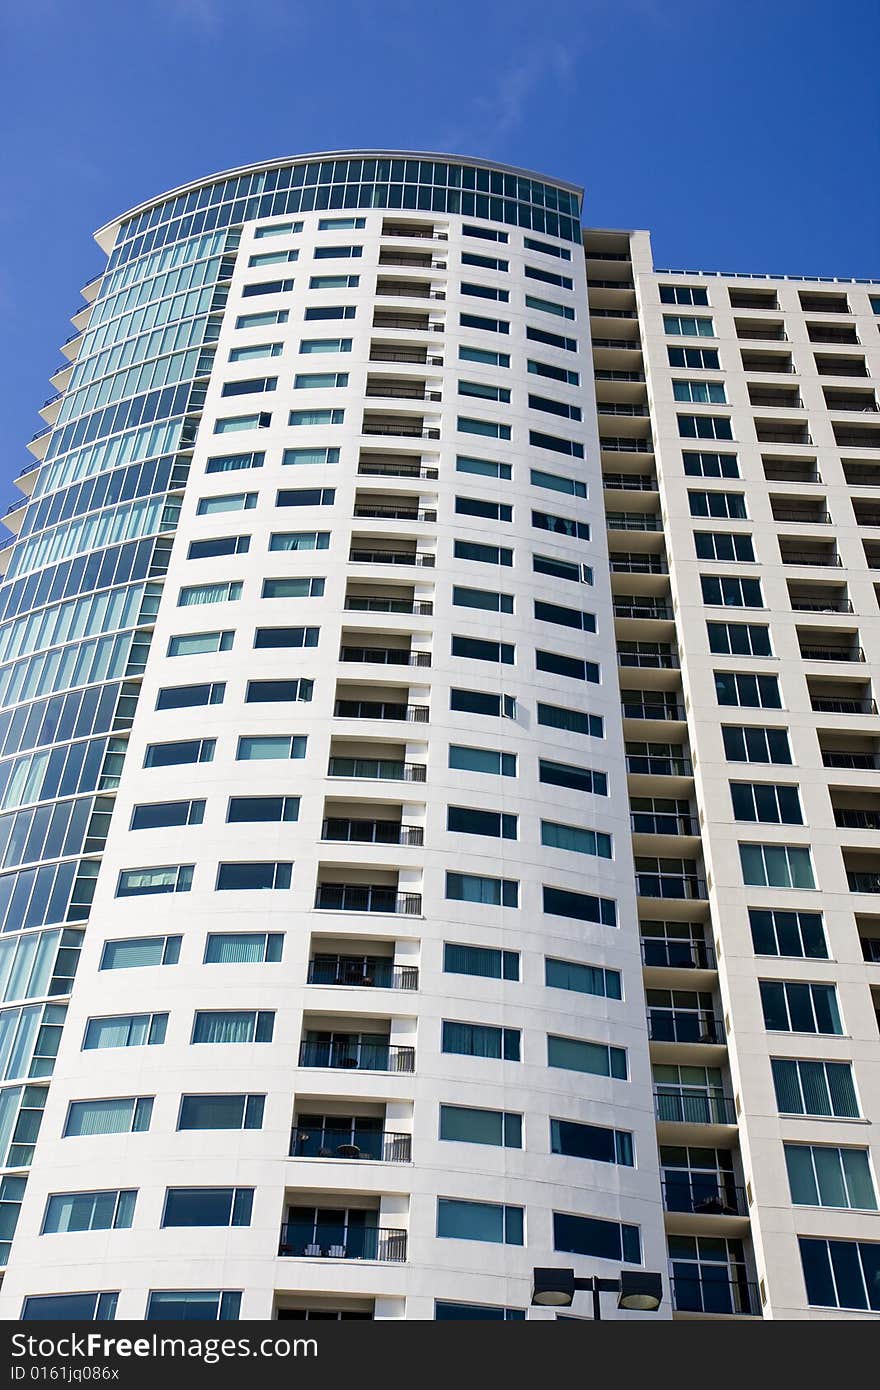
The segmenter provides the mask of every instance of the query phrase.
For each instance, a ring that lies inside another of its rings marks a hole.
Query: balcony
[[[381,235],[397,238],[409,238],[447,241],[448,237],[446,233],[437,232],[432,224],[423,222],[401,223],[383,222]]]
[[[823,766],[827,767],[851,770],[868,770],[875,771],[880,769],[880,755],[871,751],[834,749],[825,747],[822,751]]]
[[[370,1160],[378,1162],[411,1162],[411,1135],[406,1133],[364,1130],[356,1128],[354,1136],[350,1128],[336,1130],[324,1128],[318,1130],[294,1125],[291,1130],[289,1153],[290,1157],[327,1158],[350,1160]]]
[[[771,496],[770,500],[773,519],[780,522],[787,522],[810,525],[831,525],[831,516],[827,509],[820,502],[797,504],[789,500]]]
[[[745,350],[741,350],[743,370],[747,372],[782,374],[794,374],[794,369],[793,361],[789,353],[764,353]]]
[[[397,598],[374,595],[349,595],[345,599],[344,606],[346,611],[394,614],[413,616],[432,616],[434,606],[432,600],[417,600],[410,598]]]
[[[851,312],[846,293],[799,291],[800,306],[803,312],[832,313],[838,313],[847,314]]]
[[[636,892],[638,896],[655,899],[690,901],[706,901],[708,897],[705,881],[694,874],[675,872],[637,871],[635,877]]]
[[[429,363],[427,347],[416,347],[408,348],[399,346],[395,343],[385,344],[374,341],[371,344],[369,361],[374,362],[388,362],[404,364],[443,366],[443,357],[432,357]]]
[[[438,402],[442,400],[442,394],[438,391],[429,391],[423,381],[395,380],[386,381],[369,377],[364,395],[369,398],[400,399]]]
[[[867,894],[880,894],[880,871],[859,871],[847,870],[847,878],[849,889],[852,893]]]
[[[380,276],[377,280],[376,287],[376,295],[381,297],[414,298],[438,300],[444,300],[446,296],[443,290],[433,288],[428,280],[411,280],[384,278]]]
[[[872,698],[854,698],[850,699],[836,698],[829,698],[821,696],[811,696],[811,708],[817,712],[840,714],[852,714],[873,715],[877,713],[876,701]]]
[[[858,462],[843,460],[842,464],[846,481],[849,486],[860,487],[873,487],[880,486],[880,463]]]
[[[416,416],[410,417],[372,419],[365,416],[362,425],[362,434],[366,436],[379,436],[436,440],[440,440],[440,431],[438,427],[425,427],[422,419]]]
[[[334,716],[339,718],[372,719],[426,723],[428,719],[429,706],[425,705],[416,705],[391,701],[373,701],[337,699],[334,705]],[[343,773],[339,775],[354,775]]]
[[[641,351],[641,342],[639,338],[635,337],[631,339],[607,338],[592,336],[592,348],[632,351]]]
[[[622,643],[617,648],[618,665],[623,668],[670,669],[680,669],[680,663],[677,652],[670,646],[656,643]]]
[[[854,514],[857,522],[860,526],[880,527],[880,507],[873,505],[865,499],[853,498],[852,502]]]
[[[379,262],[380,267],[389,266],[401,268],[430,269],[446,269],[446,261],[433,261],[431,252],[403,251],[391,251],[384,249],[380,249]]]
[[[630,815],[632,834],[680,837],[698,837],[700,833],[699,822],[696,817],[675,811],[635,810]]]
[[[762,456],[765,477],[768,481],[790,483],[820,484],[822,480],[814,459],[787,459],[770,456]]]
[[[802,409],[803,405],[798,387],[772,387],[765,385],[755,385],[748,383],[749,400],[752,407],[761,408]]]
[[[387,312],[376,307],[373,318],[373,327],[378,328],[420,332],[427,332],[432,330],[432,325],[427,314],[409,313],[410,314]],[[435,329],[440,325],[433,325]]]
[[[849,357],[841,355],[826,355],[816,353],[815,357],[816,367],[819,375],[826,376],[841,376],[867,378],[869,374],[864,357]]]
[[[606,402],[601,402],[596,405],[598,415],[621,416],[639,418],[650,418],[650,412],[648,406],[639,404],[635,405],[622,403]]]
[[[716,1046],[724,1046],[724,1029],[722,1021],[709,1009],[685,1009],[653,1007],[647,1011],[649,1039],[653,1042],[679,1044],[694,1044]]]
[[[426,765],[379,758],[374,759],[331,755],[328,766],[328,776],[346,778],[416,782],[424,783],[426,779]]]
[[[405,825],[398,821],[329,817],[322,822],[321,838],[326,841],[368,844],[397,845],[410,847],[424,845],[424,827]]]
[[[834,805],[833,808],[835,823],[838,827],[849,829],[874,830],[880,830],[880,809],[853,808]]]
[[[628,601],[614,601],[613,610],[615,617],[624,619],[670,621],[675,617],[671,605],[662,602],[652,603],[647,599],[640,601],[632,598]],[[620,664],[631,664],[622,660]]]
[[[723,1266],[718,1266],[720,1275],[709,1277],[673,1275],[671,1279],[673,1306],[676,1311],[708,1314],[714,1317],[724,1315],[761,1317],[757,1286],[751,1281],[730,1279]]]
[[[606,512],[606,526],[609,531],[661,532],[663,528],[662,518],[658,514],[634,513],[624,513]]]
[[[841,567],[842,562],[833,542],[818,542],[810,546],[792,544],[787,538],[779,537],[780,553],[783,564],[820,567]]]
[[[397,1046],[383,1043],[363,1042],[357,1034],[347,1038],[336,1035],[335,1039],[323,1041],[306,1040],[300,1044],[299,1067],[373,1071],[410,1074],[414,1072],[415,1049],[410,1046]]]
[[[414,966],[396,966],[391,958],[318,955],[309,961],[307,983],[321,986],[392,989],[413,991],[418,988],[419,970]]]
[[[358,519],[402,520],[412,522],[434,523],[437,519],[437,513],[435,509],[421,509],[403,502],[396,504],[374,504],[363,502],[356,502],[353,509],[353,516]]]
[[[411,915],[420,915],[422,910],[422,896],[417,893],[398,893],[396,887],[383,885],[345,884],[324,882],[317,885],[314,909],[319,910]]]
[[[753,320],[735,319],[735,331],[738,338],[743,340],[766,341],[788,341],[782,321],[770,322],[763,320]]]
[[[404,1229],[358,1226],[354,1227],[326,1225],[323,1229],[310,1223],[289,1222],[282,1224],[279,1256],[310,1257],[322,1257],[334,1259],[349,1259],[399,1263],[406,1261],[407,1235]]]
[[[431,654],[425,651],[382,647],[367,647],[343,645],[340,649],[340,661],[350,663],[363,663],[418,667],[426,668],[431,666]]]
[[[878,412],[878,405],[874,390],[856,391],[830,387],[823,387],[826,406],[830,411],[864,413],[874,414]]]
[[[800,654],[803,660],[828,661],[853,663],[852,662],[865,662],[865,655],[863,649],[859,646],[828,643],[824,645],[820,645],[800,640]]]
[[[803,582],[788,580],[789,596],[792,610],[800,612],[835,613],[852,613],[852,605],[844,585],[822,584],[810,585]]]
[[[360,456],[357,473],[361,476],[395,477],[409,479],[436,481],[439,476],[438,468],[423,465],[419,459],[402,457],[391,455],[386,456],[365,453]]]
[[[419,552],[414,549],[406,550],[396,550],[368,548],[359,543],[352,546],[349,555],[350,563],[358,563],[380,565],[400,565],[430,568],[435,567],[435,556],[431,553]]]
[[[762,443],[808,445],[813,444],[807,425],[796,421],[779,422],[772,420],[755,419],[756,438]]]
[[[664,1209],[670,1213],[683,1213],[706,1216],[748,1216],[748,1211],[743,1188],[735,1184],[732,1176],[724,1172],[690,1171],[671,1174],[667,1171],[662,1187],[664,1198]]]
[[[643,453],[653,453],[653,443],[652,439],[616,436],[614,437],[600,437],[600,450],[608,452]]]
[[[779,306],[775,290],[742,289],[734,287],[730,287],[728,292],[730,305],[732,309],[769,310],[778,310]]]
[[[654,1088],[655,1112],[658,1122],[692,1126],[736,1126],[736,1113],[733,1100],[719,1088],[710,1087],[700,1088],[680,1087],[665,1085]]]
[[[684,706],[678,703],[674,695],[670,700],[664,699],[666,692],[622,691],[621,709],[624,719],[683,722],[686,718],[686,712]]]
[[[714,948],[704,941],[691,938],[647,937],[641,938],[641,952],[644,965],[650,968],[695,971],[713,971],[717,968]]]
[[[619,490],[657,493],[658,489],[658,481],[655,475],[616,473],[602,473],[603,488],[610,490]]]
[[[599,369],[594,372],[595,381],[639,383],[645,383],[645,373],[637,371],[615,370]]]
[[[656,554],[632,552],[609,552],[609,566],[611,573],[620,573],[654,575],[667,575],[669,571],[665,556],[661,554]]]
[[[656,751],[638,751],[636,745],[626,744],[626,758],[627,770],[630,774],[649,776],[692,778],[693,768],[690,759],[683,754],[675,751],[673,745],[666,747],[658,745]]]
[[[814,343],[825,344],[835,344],[858,345],[859,341],[855,326],[849,325],[835,325],[812,323],[808,323],[807,328],[809,340]]]

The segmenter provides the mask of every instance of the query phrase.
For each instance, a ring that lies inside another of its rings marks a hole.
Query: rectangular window
[[[555,246],[553,244],[544,242],[526,236],[524,239],[524,245],[527,249],[556,257],[567,261],[571,261],[571,251],[567,248]]]
[[[241,597],[244,585],[239,581],[224,580],[206,584],[185,586],[180,589],[178,597],[178,607],[200,606],[224,602],[238,601]]]
[[[253,238],[257,239],[297,233],[303,229],[303,221],[290,221],[272,224],[266,224],[256,227]]]
[[[745,708],[782,708],[777,676],[717,671],[713,673],[719,706],[737,706]]]
[[[315,260],[324,259],[349,259],[362,257],[363,245],[349,245],[320,245],[315,247],[313,254]]]
[[[522,1116],[516,1113],[479,1109],[441,1104],[439,1135],[440,1140],[481,1144],[500,1147],[522,1148]]]
[[[309,284],[309,290],[335,290],[359,287],[359,275],[353,274],[330,275],[315,275],[310,277]]]
[[[510,368],[510,358],[509,354],[462,345],[459,348],[459,360],[473,362],[489,366],[501,368]]]
[[[114,1190],[92,1192],[76,1192],[51,1195],[47,1201],[40,1234],[66,1233],[96,1230],[127,1229],[132,1226],[137,1194],[137,1190]]]
[[[525,294],[525,305],[527,309],[531,309],[547,313],[569,320],[575,320],[575,312],[574,307],[527,294]]]
[[[526,1320],[526,1310],[500,1306],[457,1303],[437,1300],[435,1304],[435,1320],[488,1320],[493,1321]]]
[[[261,597],[265,599],[308,597],[318,597],[324,595],[325,581],[324,577],[290,577],[264,579],[261,593]]]
[[[695,552],[698,558],[723,562],[738,561],[754,563],[755,559],[751,535],[732,533],[718,533],[694,532]],[[758,581],[749,580],[745,584],[754,584]]]
[[[569,562],[550,557],[533,554],[533,571],[570,582],[593,584],[593,571],[591,566]]]
[[[511,392],[508,388],[490,384],[474,382],[460,379],[458,383],[458,392],[461,396],[490,400],[495,402],[509,404]]]
[[[449,768],[472,771],[496,775],[516,776],[516,754],[487,749],[453,745],[449,746]],[[468,694],[478,694],[478,692],[461,692],[453,691],[453,695]],[[471,712],[488,713],[488,709]],[[489,697],[498,702],[499,697]],[[462,708],[459,704],[452,708]],[[494,713],[500,712],[495,708]]]
[[[605,1044],[552,1035],[548,1035],[548,1066],[556,1068],[626,1080],[628,1076],[626,1049]]]
[[[785,1143],[784,1149],[792,1202],[798,1205],[877,1211],[877,1202],[867,1149],[832,1146]]]
[[[193,865],[172,865],[153,868],[143,868],[124,870],[119,874],[115,896],[118,898],[190,891],[193,871]]]
[[[612,859],[612,839],[609,834],[595,830],[542,820],[541,825],[541,844],[547,846],[595,857]]]
[[[527,326],[526,331],[527,340],[538,342],[553,347],[572,352],[577,352],[577,340],[555,334],[538,328]]]
[[[551,1153],[626,1166],[634,1166],[633,1138],[631,1133],[606,1127],[550,1118]]]
[[[550,435],[529,429],[529,443],[531,447],[539,448],[561,454],[582,459],[584,458],[584,446],[579,442]]]
[[[507,272],[509,268],[509,261],[467,252],[462,252],[461,257],[461,264],[501,272]]]
[[[318,447],[314,448],[299,448],[285,449],[282,456],[282,465],[287,466],[335,464],[339,461],[340,450],[336,447]]]
[[[91,1018],[87,1021],[82,1048],[84,1050],[151,1045],[161,1045],[165,1041],[168,1013],[147,1013]]]
[[[246,314],[237,317],[235,326],[237,330],[258,327],[268,327],[288,323],[289,311],[285,310],[271,311]]]
[[[509,302],[509,291],[505,289],[463,281],[460,286],[461,295],[487,299],[505,303]]]
[[[668,335],[715,337],[713,319],[705,317],[672,315],[664,314],[663,318],[664,332]]]
[[[447,900],[514,908],[518,907],[519,886],[518,881],[514,880],[486,877],[447,871],[446,878],[446,895]]]
[[[513,551],[509,548],[486,545],[478,543],[454,540],[454,556],[457,558],[510,567],[513,563]]]
[[[738,576],[726,577],[700,575],[703,603],[712,606],[729,606],[755,608],[764,607],[760,580]]]
[[[730,789],[735,820],[763,823],[790,824],[803,824],[798,787],[794,785],[784,785],[765,783],[748,783],[730,782]]]
[[[765,1027],[767,1031],[841,1035],[842,1027],[835,985],[806,982],[760,980],[759,985]]]
[[[470,660],[512,665],[515,659],[515,648],[512,644],[454,635],[451,640],[451,654],[456,657],[462,657]]]
[[[513,510],[511,505],[485,499],[456,496],[455,501],[455,512],[459,515],[475,516],[490,520],[510,523],[513,518]]]
[[[129,829],[134,830],[176,827],[203,823],[206,802],[202,800],[182,800],[134,805]]]
[[[240,964],[245,963],[274,963],[282,960],[283,933],[251,932],[226,932],[207,934],[204,963]]]
[[[459,317],[460,327],[470,328],[485,332],[493,332],[503,334],[509,334],[510,327],[509,322],[468,313],[461,313]]]
[[[780,845],[740,843],[739,850],[744,884],[748,886],[759,886],[814,890],[815,884],[810,849],[806,847]]]
[[[525,277],[555,286],[569,291],[573,289],[573,282],[571,278],[558,273],[549,271],[526,265],[525,270]]]
[[[288,424],[293,427],[308,426],[324,426],[341,424],[344,420],[344,409],[315,409],[311,410],[291,410],[288,417]]]
[[[502,697],[487,692],[459,689],[453,688],[450,693],[450,709],[465,712],[493,716],[515,717],[515,702],[514,697],[503,697],[513,703],[509,714],[503,708]]]
[[[740,762],[790,765],[792,761],[788,737],[788,730],[747,726],[722,726],[722,732],[725,754],[729,761]]]
[[[297,626],[295,627],[276,627],[255,629],[253,645],[255,649],[290,649],[314,647],[318,645],[320,628]]]
[[[709,650],[714,654],[723,654],[766,657],[772,657],[769,626],[763,625],[732,623],[707,622],[707,631],[709,642]]]
[[[302,550],[329,549],[330,532],[308,531],[287,533],[271,533],[269,543],[269,552],[282,552]]]
[[[712,452],[682,452],[685,476],[723,478],[740,478],[738,460],[736,454],[724,454]]]
[[[223,652],[233,649],[234,631],[228,630],[177,635],[173,636],[169,639],[167,657],[190,656]]]
[[[347,387],[350,375],[346,372],[314,372],[312,373],[297,373],[294,378],[293,389],[322,389]]]
[[[530,481],[532,485],[581,498],[587,498],[587,486],[585,482],[550,473],[535,469],[530,469]]]
[[[104,943],[99,969],[106,970],[136,968],[158,965],[175,965],[178,961],[182,937],[178,935],[164,936],[157,936],[110,940]]]
[[[447,806],[447,830],[455,833],[476,835],[513,840],[517,839],[517,823],[518,819],[516,815],[459,806]]]
[[[114,1319],[118,1300],[118,1292],[92,1292],[25,1297],[22,1308],[21,1320],[51,1320],[101,1321]]]
[[[242,289],[242,298],[261,296],[275,293],[288,292],[293,289],[294,283],[293,279],[281,279],[247,284]]]
[[[271,1043],[273,1035],[275,1014],[271,1011],[246,1010],[242,1011],[196,1011],[191,1041],[195,1044]]]
[[[313,695],[314,681],[306,678],[276,680],[270,679],[265,680],[249,681],[246,688],[245,702],[250,703],[311,702]]]
[[[229,536],[227,537],[210,538],[191,542],[187,554],[188,559],[216,558],[238,554],[249,553],[250,536]]]
[[[463,235],[506,244],[508,241],[508,233],[484,226],[467,224],[463,224],[462,231]]]
[[[453,586],[453,605],[489,611],[512,613],[514,609],[513,595],[493,591],[489,591],[458,586]]]
[[[537,723],[541,725],[592,737],[604,738],[604,726],[602,717],[575,710],[539,702],[537,706]]]
[[[235,759],[249,761],[283,759],[297,759],[306,757],[307,736],[295,736],[286,735],[240,736]]]
[[[749,908],[749,918],[753,947],[757,954],[797,958],[828,959],[828,953],[821,913]]]
[[[679,436],[685,438],[732,440],[733,436],[731,422],[728,417],[683,415],[678,414]]]
[[[798,1237],[808,1302],[811,1306],[880,1312],[880,1242]]]
[[[536,648],[536,670],[591,683],[600,683],[600,668],[596,663],[566,656]]]
[[[282,354],[283,346],[282,342],[271,342],[234,348],[230,350],[228,359],[230,363],[278,357]]]
[[[681,402],[697,404],[727,404],[725,388],[723,381],[710,381],[682,380],[673,380],[673,394],[675,402]]]
[[[770,1058],[776,1098],[780,1114],[859,1118],[859,1110],[850,1062],[839,1062]]]
[[[582,421],[582,412],[580,407],[553,399],[529,393],[527,406],[531,409],[576,421]]]
[[[438,1197],[437,1237],[473,1240],[518,1245],[524,1245],[524,1209],[519,1207]]]
[[[459,432],[473,434],[507,441],[511,440],[511,427],[494,422],[468,417],[457,416],[457,428]]]
[[[270,428],[272,420],[271,412],[259,412],[253,414],[219,418],[215,421],[213,433],[217,435],[259,429]]]
[[[146,1316],[147,1320],[215,1321],[222,1320],[237,1320],[240,1316],[241,1292],[199,1290],[195,1291],[150,1291]]]
[[[156,710],[163,710],[196,707],[213,704],[222,704],[225,693],[225,683],[205,683],[160,689],[157,699]]]
[[[229,798],[227,813],[227,823],[292,823],[298,820],[300,800],[299,796],[234,796]]]
[[[344,306],[336,305],[306,307],[304,321],[350,320],[355,318],[356,311],[355,306],[350,305]]]
[[[577,893],[544,885],[543,890],[543,909],[545,913],[576,920],[597,922],[612,927],[617,926],[616,905],[615,900],[598,897],[594,895]]]
[[[717,349],[675,347],[667,346],[668,361],[670,366],[680,368],[693,368],[711,370],[718,370],[720,365]]]
[[[233,1130],[262,1129],[265,1095],[226,1094],[198,1095],[182,1095],[177,1130]]]
[[[335,501],[336,491],[334,487],[315,487],[311,488],[283,489],[277,491],[276,498],[276,506],[283,507],[334,505]]]
[[[642,1258],[639,1226],[601,1219],[553,1212],[554,1251],[570,1253],[632,1264],[641,1264]]]
[[[209,474],[248,470],[263,467],[266,453],[257,451],[251,451],[245,453],[210,457],[207,461],[205,472]]]
[[[365,227],[365,218],[361,217],[339,217],[335,218],[320,218],[318,224],[318,231],[335,230],[346,230],[361,229]]]
[[[536,619],[566,627],[589,632],[596,633],[596,619],[595,614],[586,611],[573,609],[535,600],[534,605],[534,615]]]
[[[315,338],[301,340],[299,346],[299,354],[304,355],[316,355],[328,353],[335,353],[350,352],[352,348],[352,340],[348,338]]]
[[[213,760],[216,743],[215,739],[194,739],[148,745],[146,750],[144,768],[157,768],[182,765],[192,763],[209,762]]]
[[[689,491],[688,495],[690,512],[692,516],[738,519],[747,519],[747,514],[744,494],[722,491]]]
[[[622,979],[619,971],[545,956],[545,983],[548,987],[563,989],[592,996],[605,997],[618,1000],[622,999]]]
[[[161,1223],[162,1228],[187,1227],[250,1226],[254,1188],[167,1188],[163,1215]]]
[[[444,972],[490,978],[518,981],[520,977],[520,956],[518,951],[500,950],[447,942],[444,946]]]
[[[441,1051],[445,1054],[450,1054],[520,1062],[520,1030],[487,1026],[443,1020]]]
[[[662,285],[659,288],[660,303],[700,306],[708,305],[707,288],[696,286]]]
[[[216,891],[238,891],[285,890],[290,888],[292,875],[292,862],[227,862],[218,864]]]
[[[232,397],[250,394],[256,394],[274,391],[277,387],[277,377],[260,377],[224,383],[221,392],[221,397]]]
[[[63,1137],[76,1137],[149,1131],[153,1102],[152,1097],[127,1097],[86,1101],[75,1101],[69,1103]]]
[[[541,511],[533,510],[531,514],[531,521],[533,526],[538,529],[573,538],[589,541],[591,537],[589,524],[575,519],[554,514],[548,514]]]
[[[561,786],[595,795],[607,796],[608,792],[607,774],[588,768],[560,763],[544,759],[539,759],[539,780],[545,784]]]
[[[511,464],[501,463],[464,456],[456,456],[456,471],[463,473],[496,478],[506,480],[510,480],[512,476]]]

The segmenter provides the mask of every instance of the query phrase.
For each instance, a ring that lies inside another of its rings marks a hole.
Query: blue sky
[[[880,87],[877,76],[880,6],[871,0],[614,0],[448,0],[440,5],[401,0],[32,0],[0,2],[0,157],[4,194],[0,207],[0,471],[10,480],[30,457],[23,446],[41,423],[35,411],[44,398],[83,285],[101,268],[91,232],[104,221],[147,197],[196,177],[264,158],[338,148],[391,147],[481,155],[567,178],[586,186],[585,221],[590,225],[651,228],[657,266],[880,277]]]

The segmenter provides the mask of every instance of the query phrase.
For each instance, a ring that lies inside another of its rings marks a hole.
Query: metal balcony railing
[[[358,547],[350,549],[349,560],[353,563],[382,564],[390,564],[432,568],[435,567],[435,558],[433,554],[410,551],[406,552],[365,549]]]
[[[371,1227],[320,1225],[316,1227],[309,1223],[288,1222],[282,1225],[279,1252],[280,1256],[315,1257],[400,1262],[406,1261],[407,1235],[404,1229]]]
[[[822,749],[823,766],[856,770],[877,770],[880,766],[880,755],[870,752]]]
[[[658,482],[655,476],[648,477],[634,474],[610,473],[602,473],[603,486],[607,489],[633,491],[658,492]]]
[[[641,341],[639,337],[635,337],[629,340],[625,339],[617,339],[593,337],[592,344],[594,348],[602,348],[622,350],[633,350],[640,351],[641,347]]]
[[[421,846],[424,842],[424,827],[404,825],[400,821],[330,817],[322,822],[322,840],[407,846]]]
[[[409,990],[418,989],[418,968],[414,966],[395,966],[392,960],[373,959],[365,961],[342,957],[312,959],[309,963],[307,982],[316,985]]]
[[[600,449],[609,452],[620,452],[653,453],[653,442],[651,438],[600,437]]]
[[[632,652],[618,647],[618,665],[622,667],[656,669],[680,669],[680,663],[677,653],[672,650],[653,652]]]
[[[427,365],[427,354],[426,349],[384,348],[375,346],[371,346],[369,361],[374,362],[392,362],[416,365]]]
[[[597,279],[587,278],[587,284],[589,288],[604,288],[625,291],[634,291],[634,283],[630,280],[617,280]]]
[[[373,461],[361,460],[358,465],[358,474],[362,476],[371,476],[408,478],[420,480],[436,480],[439,475],[438,468],[424,467],[417,461],[413,462],[393,460]]]
[[[332,755],[329,760],[328,771],[329,776],[363,779],[403,781],[408,782],[426,782],[426,765],[409,763],[390,759],[369,759]]]
[[[674,615],[670,605],[663,603],[652,604],[647,600],[640,602],[614,602],[613,609],[615,616],[623,618],[640,619],[671,620]]]
[[[803,659],[827,661],[848,662],[862,662],[866,659],[863,650],[860,646],[846,647],[826,647],[807,645],[801,645],[800,654]]]
[[[399,399],[416,400],[423,401],[429,399],[441,400],[440,393],[428,394],[424,386],[391,386],[368,384],[365,393],[366,398]]]
[[[429,331],[430,327],[427,316],[417,315],[403,315],[385,314],[375,311],[373,321],[373,327],[424,332]]]
[[[606,513],[606,528],[611,531],[627,531],[658,532],[663,530],[662,518],[658,515],[638,513],[629,514],[622,513]]]
[[[646,834],[676,836],[698,836],[700,832],[698,819],[689,815],[670,812],[657,812],[637,811],[631,813],[631,827],[634,834]]]
[[[403,665],[417,667],[429,667],[431,663],[431,654],[423,651],[413,651],[393,648],[344,646],[340,648],[340,662]]]
[[[653,1007],[648,1010],[648,1034],[651,1041],[684,1044],[699,1044],[714,1045],[723,1044],[725,1037],[723,1023],[712,1011],[700,1009],[692,1010]]]
[[[346,596],[344,607],[348,611],[371,612],[424,616],[431,616],[433,612],[433,601],[389,598],[374,596],[356,596]]]
[[[653,704],[642,700],[631,700],[626,698],[620,702],[624,718],[634,719],[683,721],[687,718],[684,705],[660,703]]]
[[[412,425],[407,422],[389,424],[363,422],[362,427],[362,434],[370,436],[386,436],[440,440],[440,428],[424,428],[419,424]]]
[[[773,507],[773,517],[774,521],[797,523],[809,525],[831,525],[831,515],[827,510],[821,509],[807,511],[798,509],[781,507]]]
[[[646,418],[650,416],[649,409],[646,405],[608,402],[599,402],[597,406],[597,413],[604,415]]]
[[[627,772],[640,775],[689,777],[693,775],[692,765],[689,758],[663,755],[626,754]]]
[[[855,893],[872,894],[880,893],[880,872],[868,871],[847,871],[847,878],[850,891]]]
[[[670,1174],[668,1170],[662,1184],[665,1211],[701,1215],[745,1216],[747,1212],[744,1190],[722,1171],[717,1173],[693,1171]]]
[[[646,379],[644,373],[636,371],[614,370],[596,370],[593,375],[597,381],[615,381],[635,383],[643,383]]]
[[[355,1069],[399,1073],[412,1073],[414,1069],[415,1051],[413,1047],[388,1045],[383,1043],[364,1043],[356,1037],[351,1040],[305,1041],[300,1044],[299,1063],[300,1067],[316,1067],[351,1070]]]
[[[696,876],[668,873],[657,873],[640,871],[635,874],[636,889],[638,896],[660,899],[685,900],[707,900],[706,882]]]
[[[756,1284],[750,1281],[730,1278],[727,1270],[722,1266],[718,1266],[718,1276],[707,1274],[706,1266],[702,1266],[703,1276],[672,1275],[671,1282],[674,1308],[678,1311],[702,1312],[716,1316],[725,1315],[760,1316],[760,1303]]]
[[[781,549],[781,557],[784,564],[790,564],[823,567],[841,567],[842,563],[840,555],[835,552],[796,551],[798,550]]]
[[[793,611],[804,611],[824,613],[853,613],[852,601],[848,599],[833,601],[829,599],[813,599],[797,597],[792,597],[790,601]]]
[[[822,697],[812,697],[811,706],[813,711],[844,714],[877,714],[877,704],[873,698],[865,699],[830,699]]]
[[[407,915],[420,915],[422,906],[421,894],[416,893],[399,894],[396,888],[383,885],[369,885],[334,883],[321,883],[316,888],[315,909],[357,912],[374,912]]]
[[[437,513],[435,509],[419,509],[418,507],[373,505],[358,503],[353,507],[353,517],[358,518],[387,519],[421,522],[437,522]]]
[[[734,1103],[720,1088],[710,1087],[700,1089],[674,1086],[661,1086],[654,1089],[656,1118],[661,1122],[694,1125],[736,1125],[736,1115]]]
[[[835,824],[839,827],[856,829],[875,830],[880,829],[880,810],[870,810],[859,808],[834,807]]]
[[[653,574],[662,575],[668,574],[668,566],[664,555],[612,552],[609,556],[609,568],[612,573]]]
[[[379,1131],[343,1130],[318,1130],[294,1125],[291,1130],[289,1155],[293,1157],[328,1158],[355,1160],[370,1160],[384,1162],[411,1162],[411,1134]]]
[[[661,968],[715,970],[716,962],[714,948],[704,941],[658,937],[643,937],[641,941],[641,951],[643,963],[647,966]]]
[[[334,703],[334,716],[340,718],[373,719],[427,723],[429,709],[428,705],[413,705],[395,702],[350,700],[340,699]]]

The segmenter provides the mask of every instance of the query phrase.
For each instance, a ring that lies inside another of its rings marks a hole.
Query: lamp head
[[[621,1271],[618,1307],[635,1311],[657,1311],[662,1301],[662,1279],[660,1274],[643,1271],[625,1271]]]
[[[533,1305],[553,1307],[563,1307],[572,1305],[575,1291],[575,1277],[573,1269],[544,1268],[534,1268],[534,1281],[531,1301]]]

